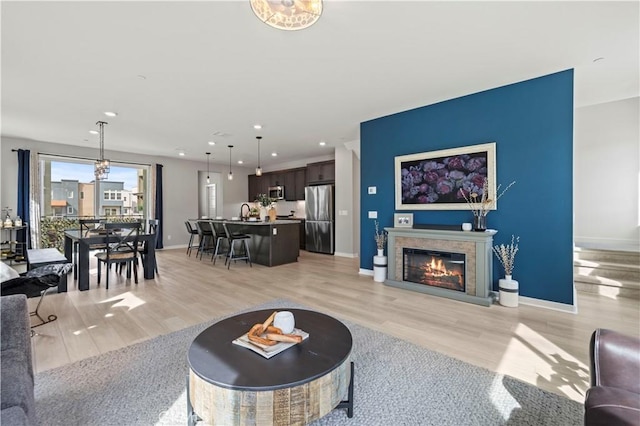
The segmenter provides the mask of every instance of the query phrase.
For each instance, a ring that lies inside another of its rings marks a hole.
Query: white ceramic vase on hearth
[[[502,306],[511,307],[518,307],[519,287],[518,281],[512,279],[512,275],[506,275],[504,279],[499,279],[499,302]]]

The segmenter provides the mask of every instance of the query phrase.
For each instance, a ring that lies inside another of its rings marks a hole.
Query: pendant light
[[[320,18],[323,8],[323,4],[322,0],[250,0],[251,7],[256,16],[263,22],[272,27],[283,30],[300,30],[308,27],[314,24]]]
[[[103,180],[107,179],[110,171],[110,161],[104,158],[104,125],[109,123],[103,121],[99,121],[96,123],[99,127],[100,142],[99,153],[99,158],[96,162],[94,166],[94,173],[97,180]]]
[[[210,152],[206,152],[207,158],[207,176],[206,181],[208,185],[210,183],[210,179],[209,166]]]
[[[262,138],[261,136],[257,136],[256,138],[258,142],[258,165],[255,171],[256,171],[256,176],[261,176],[262,174],[262,170],[260,164],[260,142]]]
[[[228,180],[233,180],[232,167],[232,151],[233,145],[228,145],[229,149],[230,149],[229,160],[229,169]]]

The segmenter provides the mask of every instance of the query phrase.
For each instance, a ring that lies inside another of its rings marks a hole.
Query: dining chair
[[[223,226],[225,230],[226,237],[229,242],[229,251],[227,257],[227,266],[229,270],[232,261],[243,260],[249,263],[250,267],[252,267],[249,248],[248,241],[251,237],[250,235],[238,233],[233,232],[235,227],[234,225],[228,224],[223,222]],[[235,241],[242,241],[241,246],[243,250],[242,254],[236,254],[235,247]]]
[[[79,224],[81,235],[83,235],[90,232],[99,230],[102,226],[104,221],[101,219],[95,218],[90,219],[79,219]],[[73,264],[74,280],[78,279],[77,278],[77,266],[78,246],[79,242],[75,240],[73,248]],[[104,244],[93,244],[88,248],[91,250],[105,250],[106,248]]]
[[[95,254],[98,261],[98,285],[101,280],[101,274],[102,264],[106,265],[106,289],[109,289],[109,276],[110,266],[114,264],[121,267],[120,272],[123,265],[127,265],[127,278],[131,277],[132,268],[136,285],[138,281],[137,267],[138,261],[139,235],[141,226],[141,222],[131,222],[129,223],[106,223],[104,226],[106,233],[104,240],[106,247],[106,251]]]
[[[211,224],[209,220],[199,220],[195,223],[197,228],[199,237],[199,243],[197,255],[199,255],[201,260],[204,252],[212,250],[213,234],[213,230]]]
[[[192,247],[196,247],[193,243],[193,242],[195,238],[198,234],[198,232],[197,228],[192,225],[191,221],[187,220],[186,219],[185,224],[187,230],[190,235],[189,241],[187,249],[187,253],[189,256],[191,255]]]

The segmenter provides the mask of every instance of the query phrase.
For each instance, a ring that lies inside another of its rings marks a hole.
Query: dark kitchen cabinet
[[[288,170],[283,173],[283,182],[285,189],[285,201],[295,201],[297,200],[296,196],[295,175],[293,170]]]
[[[332,161],[326,161],[314,163],[307,164],[307,169],[306,174],[307,184],[312,185],[331,183],[335,182],[335,161],[331,160]]]
[[[263,194],[267,193],[267,189],[270,183],[265,179],[265,175],[257,176],[254,174],[248,176],[248,201],[254,201],[257,197],[257,195],[263,193]]]
[[[305,200],[306,175],[306,168],[300,168],[294,170],[295,192],[295,200]]]

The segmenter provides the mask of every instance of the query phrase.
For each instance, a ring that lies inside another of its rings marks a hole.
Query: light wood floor
[[[616,300],[586,293],[578,295],[579,311],[577,315],[522,305],[514,309],[495,305],[488,308],[394,288],[373,281],[372,277],[358,275],[358,260],[302,252],[298,263],[271,268],[240,263],[228,270],[219,261],[215,266],[209,261],[186,256],[184,249],[171,249],[158,252],[160,274],[153,280],[140,279],[139,285],[113,274],[109,290],[96,286],[95,268],[91,272],[91,291],[78,292],[70,275],[68,293],[48,295],[41,309],[42,314],[57,313],[58,321],[36,328],[38,335],[32,338],[36,371],[40,372],[184,328],[277,298],[286,298],[318,310],[400,338],[490,370],[509,375],[542,388],[582,402],[589,382],[588,345],[591,332],[597,327],[614,329],[630,335],[640,336],[640,316],[638,302],[630,299]],[[37,300],[29,299],[33,308]]]

